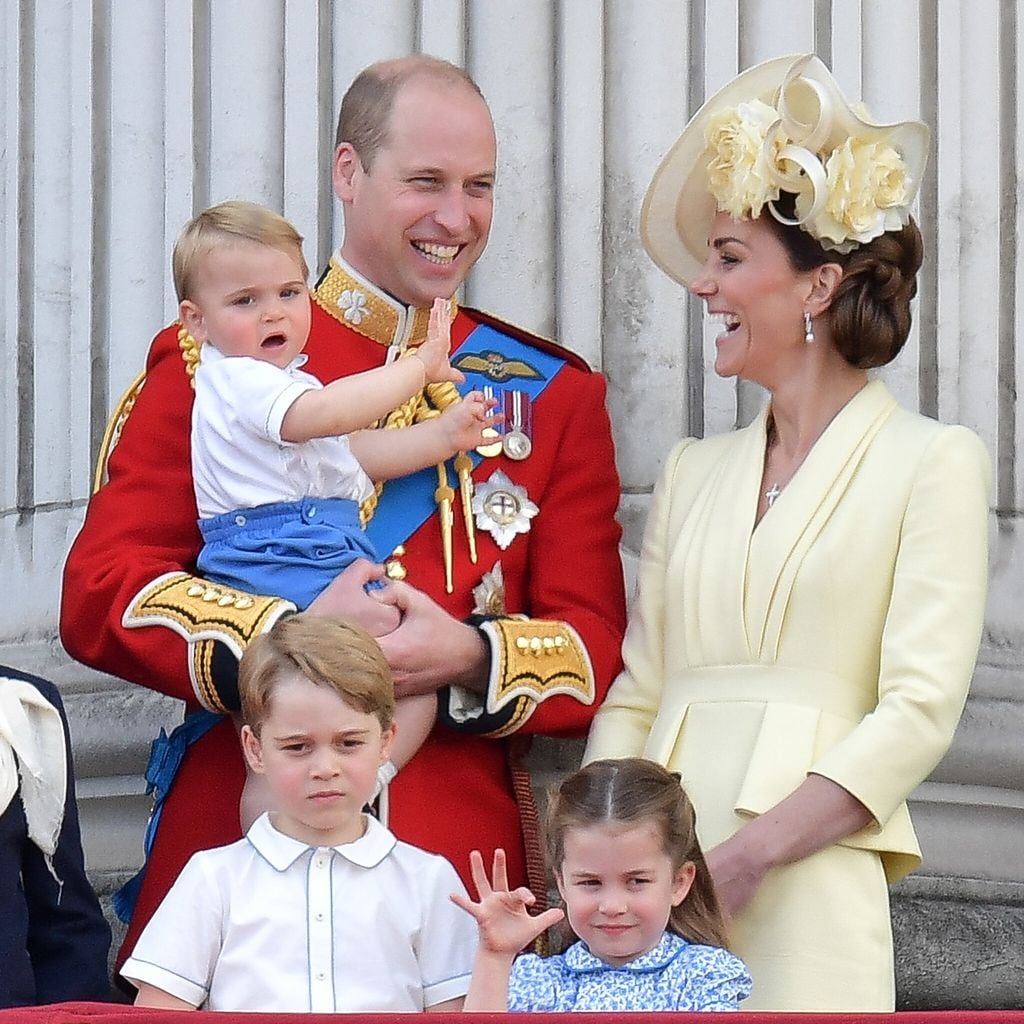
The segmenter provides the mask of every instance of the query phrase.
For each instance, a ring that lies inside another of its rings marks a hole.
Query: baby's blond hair
[[[240,240],[252,241],[298,257],[304,281],[308,276],[308,268],[302,253],[302,237],[290,222],[275,212],[258,204],[245,201],[234,200],[218,204],[203,211],[186,224],[174,247],[172,258],[172,274],[179,302],[194,298],[196,267],[201,259],[219,247]]]

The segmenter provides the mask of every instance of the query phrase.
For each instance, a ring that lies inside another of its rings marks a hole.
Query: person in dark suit
[[[78,1000],[106,1000],[110,991],[107,963],[111,934],[85,872],[78,818],[67,721],[58,690],[52,683],[0,665],[0,1008]]]

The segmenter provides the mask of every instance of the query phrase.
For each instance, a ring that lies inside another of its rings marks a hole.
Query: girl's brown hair
[[[708,868],[697,838],[695,809],[680,784],[680,776],[651,761],[639,758],[626,758],[595,761],[566,778],[549,796],[546,833],[549,862],[560,876],[564,857],[565,835],[570,828],[609,824],[633,824],[652,821],[662,836],[663,849],[676,871],[689,861],[696,867],[694,882],[685,899],[670,912],[668,929],[692,943],[726,947],[726,928]]]

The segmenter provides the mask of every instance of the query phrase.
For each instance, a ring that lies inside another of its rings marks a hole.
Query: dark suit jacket
[[[18,792],[0,818],[0,1007],[39,1004],[75,1000],[104,1000],[110,993],[107,958],[111,935],[95,894],[85,874],[78,819],[67,723],[59,693],[51,683],[0,665],[0,686],[10,677],[28,681],[59,710],[64,724],[68,763],[68,782],[63,823],[52,865],[60,882],[51,874],[41,852],[28,837],[24,810]]]

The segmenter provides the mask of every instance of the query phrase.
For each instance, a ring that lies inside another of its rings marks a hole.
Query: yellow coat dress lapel
[[[745,584],[744,618],[752,660],[775,661],[788,603],[802,561],[833,514],[877,432],[896,407],[895,400],[880,382],[869,383],[842,408],[818,439],[804,461],[751,536]]]

